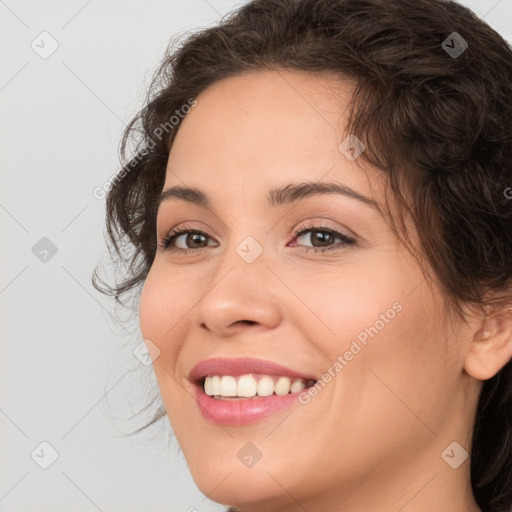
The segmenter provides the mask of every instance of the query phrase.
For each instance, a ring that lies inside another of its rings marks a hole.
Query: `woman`
[[[130,266],[127,276],[109,290],[118,299],[132,290],[138,293],[140,328],[153,362],[165,411],[197,485],[210,499],[249,512],[341,510],[350,512],[395,511],[501,512],[512,509],[512,193],[512,48],[493,30],[466,8],[446,0],[253,0],[216,26],[190,36],[177,50],[169,51],[155,76],[148,102],[124,133],[122,151],[126,162],[107,197],[107,228],[118,256]],[[141,132],[135,152],[127,155],[127,141]]]

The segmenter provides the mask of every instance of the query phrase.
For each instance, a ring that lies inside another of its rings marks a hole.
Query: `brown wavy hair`
[[[292,69],[315,73],[330,72],[356,83],[345,133],[355,134],[367,147],[360,157],[386,173],[393,199],[399,207],[397,218],[389,219],[396,236],[416,255],[427,279],[434,279],[443,291],[443,298],[464,322],[463,304],[471,304],[483,309],[510,306],[512,265],[512,194],[506,194],[507,186],[512,186],[512,48],[500,35],[468,9],[449,0],[253,0],[221,20],[219,25],[196,32],[177,44],[172,41],[152,81],[145,105],[127,127],[120,145],[122,167],[106,198],[106,221],[109,251],[123,270],[122,279],[110,286],[94,270],[93,286],[124,304],[122,298],[142,285],[154,260],[157,245],[155,199],[163,189],[169,152],[183,116],[177,114],[211,84],[223,78],[264,69]],[[504,512],[512,508],[512,361],[492,378],[484,381],[476,412],[471,450],[471,485],[477,503],[484,512]],[[456,31],[468,44],[466,51],[454,58],[441,44]],[[412,246],[403,221],[403,212],[410,214],[421,241],[418,253]],[[146,426],[165,414],[162,408]],[[179,122],[170,125],[173,114]]]

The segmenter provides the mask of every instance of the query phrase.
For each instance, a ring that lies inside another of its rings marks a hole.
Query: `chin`
[[[290,477],[289,464],[282,468],[279,462],[280,458],[271,456],[264,457],[251,467],[247,467],[237,458],[237,453],[246,442],[237,437],[228,440],[215,442],[209,451],[205,451],[203,446],[188,446],[185,442],[182,449],[194,482],[201,492],[211,500],[224,505],[240,507],[250,504],[264,510],[266,505],[274,505],[284,498],[283,489],[277,482],[287,481],[286,487],[290,486],[289,477]]]
[[[201,492],[211,500],[224,505],[242,507],[246,504],[258,505],[262,506],[266,503],[275,503],[283,491],[278,485],[272,486],[272,480],[263,468],[241,471],[233,467],[229,470],[227,465],[220,465],[205,462],[202,468],[191,470],[194,481]]]

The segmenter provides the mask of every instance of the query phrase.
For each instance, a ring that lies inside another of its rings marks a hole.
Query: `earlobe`
[[[481,328],[475,333],[467,354],[464,367],[466,372],[473,377],[479,380],[488,380],[497,374],[512,358],[512,316],[510,310],[505,310],[485,318],[482,322]]]

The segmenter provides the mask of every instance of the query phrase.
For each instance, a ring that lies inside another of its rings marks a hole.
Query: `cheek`
[[[355,266],[340,268],[339,272],[329,268],[308,276],[295,276],[294,292],[306,305],[297,302],[296,311],[302,311],[301,315],[294,316],[306,338],[312,341],[327,356],[325,380],[333,383],[328,385],[348,411],[359,411],[361,426],[370,418],[385,417],[401,411],[415,418],[402,403],[412,404],[427,417],[435,416],[432,406],[437,407],[439,397],[444,396],[447,383],[454,377],[452,360],[455,355],[444,353],[449,345],[441,323],[440,310],[436,305],[440,300],[428,288],[422,277],[404,264],[388,263],[383,258],[380,263],[359,268]]]
[[[411,302],[409,293],[412,287],[410,283],[415,281],[397,271],[395,262],[387,262],[383,259],[379,263],[364,265],[360,262],[334,268],[327,266],[318,270],[314,274],[301,272],[286,276],[285,281],[293,284],[293,292],[299,299],[294,307],[296,313],[301,311],[301,315],[295,315],[293,319],[300,319],[303,332],[316,343],[321,344],[325,352],[334,358],[350,348],[352,340],[357,340],[363,345],[376,337],[381,338],[391,331],[393,325],[399,323],[415,324],[417,318],[411,315],[405,320],[402,314],[405,305]]]
[[[449,391],[456,376],[452,360],[457,356],[451,350],[442,325],[435,298],[424,283],[412,293],[408,292],[399,297],[400,308],[391,320],[379,322],[375,313],[385,313],[384,307],[398,296],[391,293],[378,311],[372,310],[372,315],[359,333],[351,336],[362,349],[347,367],[345,385],[348,389],[348,396],[364,398],[360,414],[361,425],[365,423],[369,431],[373,433],[371,418],[378,420],[387,432],[394,428],[403,435],[407,432],[415,432],[427,441],[432,440],[430,428],[436,430],[442,419],[451,400]],[[360,333],[365,334],[366,344],[359,343]],[[352,406],[355,410],[358,406],[355,400]],[[359,326],[353,326],[353,332],[357,331]],[[367,305],[370,309],[376,304]]]
[[[141,295],[139,305],[139,321],[140,329],[144,339],[149,339],[159,347],[162,358],[155,361],[155,372],[163,360],[169,369],[174,367],[173,360],[180,348],[180,340],[184,339],[184,334],[188,329],[188,317],[187,312],[190,302],[185,294],[193,287],[183,287],[173,274],[172,278],[168,273],[160,271],[158,265],[154,265],[148,274]]]
[[[153,361],[153,370],[159,386],[162,400],[171,422],[176,421],[173,414],[184,409],[186,402],[190,397],[176,379],[176,363],[191,325],[187,313],[190,308],[191,300],[185,295],[192,287],[185,287],[178,282],[175,275],[171,277],[155,264],[150,270],[141,293],[139,305],[139,323],[141,333],[144,339],[148,339],[157,346],[160,352],[158,357]]]

